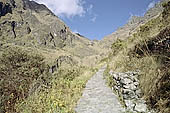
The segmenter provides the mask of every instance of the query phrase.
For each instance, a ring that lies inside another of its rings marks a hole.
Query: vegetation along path
[[[123,109],[117,97],[112,91],[106,84],[106,82],[103,78],[103,73],[105,69],[105,67],[103,67],[87,82],[86,87],[84,90],[82,97],[78,102],[77,107],[75,109],[76,112],[79,113],[122,113]]]

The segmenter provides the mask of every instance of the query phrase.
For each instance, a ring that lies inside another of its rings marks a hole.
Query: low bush
[[[125,41],[119,39],[117,40],[113,43],[111,47],[113,55],[115,55],[124,48],[126,47],[126,45]]]
[[[59,72],[55,74],[57,75],[53,75],[53,78],[50,83],[52,87],[48,88],[45,88],[38,93],[35,93],[24,101],[20,103],[17,104],[17,112],[24,113],[51,113],[55,112],[60,113],[73,113],[75,112],[74,109],[76,105],[76,104],[80,97],[82,93],[83,88],[84,88],[86,83],[93,74],[92,70],[83,67],[71,67],[73,68],[66,69],[62,69],[58,71]]]
[[[22,100],[28,97],[29,94],[28,93],[30,89],[30,85],[32,84],[34,80],[39,79],[37,78],[45,73],[46,66],[44,62],[43,63],[44,58],[37,54],[30,52],[24,50],[17,47],[10,47],[6,49],[5,49],[0,57],[0,112],[4,113],[5,112],[10,112],[8,113],[16,112],[14,107],[17,101]]]

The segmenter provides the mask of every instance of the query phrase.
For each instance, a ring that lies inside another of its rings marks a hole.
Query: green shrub
[[[46,90],[41,90],[41,91],[37,93],[38,92],[35,93],[31,96],[26,99],[22,102],[17,104],[17,112],[22,113],[54,113],[52,112],[60,113],[75,113],[74,110],[76,104],[80,97],[82,93],[83,88],[84,88],[86,83],[92,75],[93,74],[92,70],[87,69],[89,68],[79,67],[73,67],[71,68],[59,69],[55,76],[54,74],[53,77],[53,78],[50,83],[52,86],[49,88],[44,89]]]
[[[113,55],[115,55],[116,54],[126,46],[126,43],[122,40],[119,39],[117,40],[113,43],[111,47]]]
[[[23,99],[27,98],[29,94],[28,93],[30,89],[30,85],[32,84],[34,80],[38,79],[39,76],[43,74],[44,74],[46,67],[44,61],[43,63],[44,58],[37,54],[30,52],[24,50],[17,47],[10,47],[6,49],[5,49],[0,57],[0,112],[11,112],[9,113],[15,112],[15,108],[14,107],[17,101],[23,100]]]
[[[80,68],[71,68],[69,69],[60,69],[58,72],[59,75],[58,78],[59,76],[66,80],[73,81],[76,77],[80,76],[81,72]]]
[[[163,5],[161,5],[165,8],[164,9],[162,13],[162,17],[166,19],[167,19],[170,14],[170,1],[163,3]]]

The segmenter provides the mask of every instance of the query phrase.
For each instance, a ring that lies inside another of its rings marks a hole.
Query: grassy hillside
[[[147,102],[150,107],[153,108],[157,109],[160,113],[169,113],[170,111],[170,88],[169,90],[170,84],[170,31],[170,1],[162,4],[164,9],[162,13],[158,16],[150,20],[146,23],[140,26],[135,33],[125,40],[119,40],[115,41],[112,45],[112,51],[106,60],[107,62],[108,60],[108,73],[111,69],[117,72],[138,71],[136,70],[140,71],[140,76],[139,78],[140,82],[140,86],[142,90],[143,94],[143,96]],[[114,84],[111,78],[108,80],[110,81],[110,85],[114,85]]]
[[[44,62],[43,61],[44,58],[37,54],[37,55],[30,52],[29,54],[21,49],[16,47],[12,48],[9,48],[5,49],[0,58],[0,72],[1,84],[0,88],[1,92],[1,104],[1,109],[0,107],[1,112],[10,111],[14,111],[14,107],[16,102],[19,100],[21,100],[28,97],[29,95],[29,91],[30,87],[34,80],[36,80],[40,77],[45,75],[49,75],[46,72],[46,66]]]
[[[20,46],[1,46],[0,65],[0,84],[1,82],[0,89],[1,93],[0,94],[0,112],[5,113],[5,112],[12,113],[18,112],[19,113],[38,113],[47,112],[51,113],[55,111],[65,113],[74,112],[74,108],[78,100],[81,95],[82,90],[85,86],[85,84],[90,77],[96,72],[97,68],[91,68],[79,66],[75,64],[71,65],[70,66],[69,62],[61,63],[55,72],[53,73],[50,72],[50,66],[48,57],[43,55],[41,50],[39,53],[32,48],[28,48]],[[62,59],[59,56],[58,59]]]
[[[81,95],[81,92],[87,80],[97,71],[96,62],[102,57],[101,53],[105,50],[99,48],[97,44],[80,35],[77,35],[70,30],[66,25],[45,6],[29,0],[0,0],[0,70],[0,113],[44,113],[61,112],[63,113],[74,112],[73,108],[74,108],[77,101]]]
[[[86,38],[76,34],[72,32],[68,26],[61,20],[50,11],[45,5],[36,3],[35,1],[25,0],[0,0],[0,2],[2,14],[0,14],[0,37],[1,43],[9,43],[14,45],[18,45],[26,47],[32,47],[37,49],[38,47],[41,51],[43,49],[47,49],[51,51],[60,51],[58,52],[59,54],[62,50],[62,54],[65,53],[74,56],[77,60],[83,64],[84,62],[80,60],[86,59],[87,60],[89,56],[95,56],[99,58],[100,58],[100,54],[106,51],[103,49],[98,47],[98,45],[92,41]],[[93,57],[94,59],[92,60],[97,60]]]

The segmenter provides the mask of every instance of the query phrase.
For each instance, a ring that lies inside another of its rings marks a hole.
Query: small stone
[[[117,80],[118,80],[118,75],[116,74],[112,74],[114,79]]]
[[[137,88],[134,84],[131,84],[129,85],[131,90],[135,91]]]
[[[123,89],[123,94],[128,94],[132,92],[134,92],[129,89]]]
[[[130,85],[124,85],[123,87],[126,89],[130,89]]]
[[[128,94],[124,94],[123,96],[124,97],[122,98],[126,100],[131,98]]]
[[[123,98],[126,99],[134,99],[138,97],[136,96],[134,91],[127,89],[123,89]]]
[[[129,89],[134,91],[138,88],[133,84],[127,84],[129,85],[124,85],[125,90],[126,89]]]
[[[146,104],[142,103],[137,103],[134,110],[138,112],[144,112],[145,113],[147,111],[147,107]]]
[[[132,76],[131,78],[133,81],[134,82],[139,82],[139,81],[136,76]]]
[[[118,73],[118,74],[120,78],[124,78],[128,77],[128,74],[124,73]]]
[[[137,97],[138,96],[131,94],[132,95],[127,94],[124,94],[123,97],[123,99],[127,100],[130,99],[136,99]]]
[[[133,72],[134,75],[138,75],[140,71],[139,70],[135,72]]]
[[[121,80],[120,83],[127,85],[128,84],[132,83],[132,80],[128,78],[125,78]]]
[[[114,86],[113,89],[118,90],[119,89],[118,86]]]
[[[117,85],[120,85],[120,81],[116,80]]]
[[[138,82],[134,82],[135,87],[136,86],[139,86],[139,83]]]
[[[125,100],[125,104],[127,108],[128,109],[133,110],[133,109],[135,105],[133,102],[134,101],[129,100]]]
[[[125,73],[129,75],[129,76],[133,76],[134,74],[134,72],[129,71]]]
[[[142,93],[140,89],[139,89],[135,91],[136,95],[140,98],[142,95]]]

